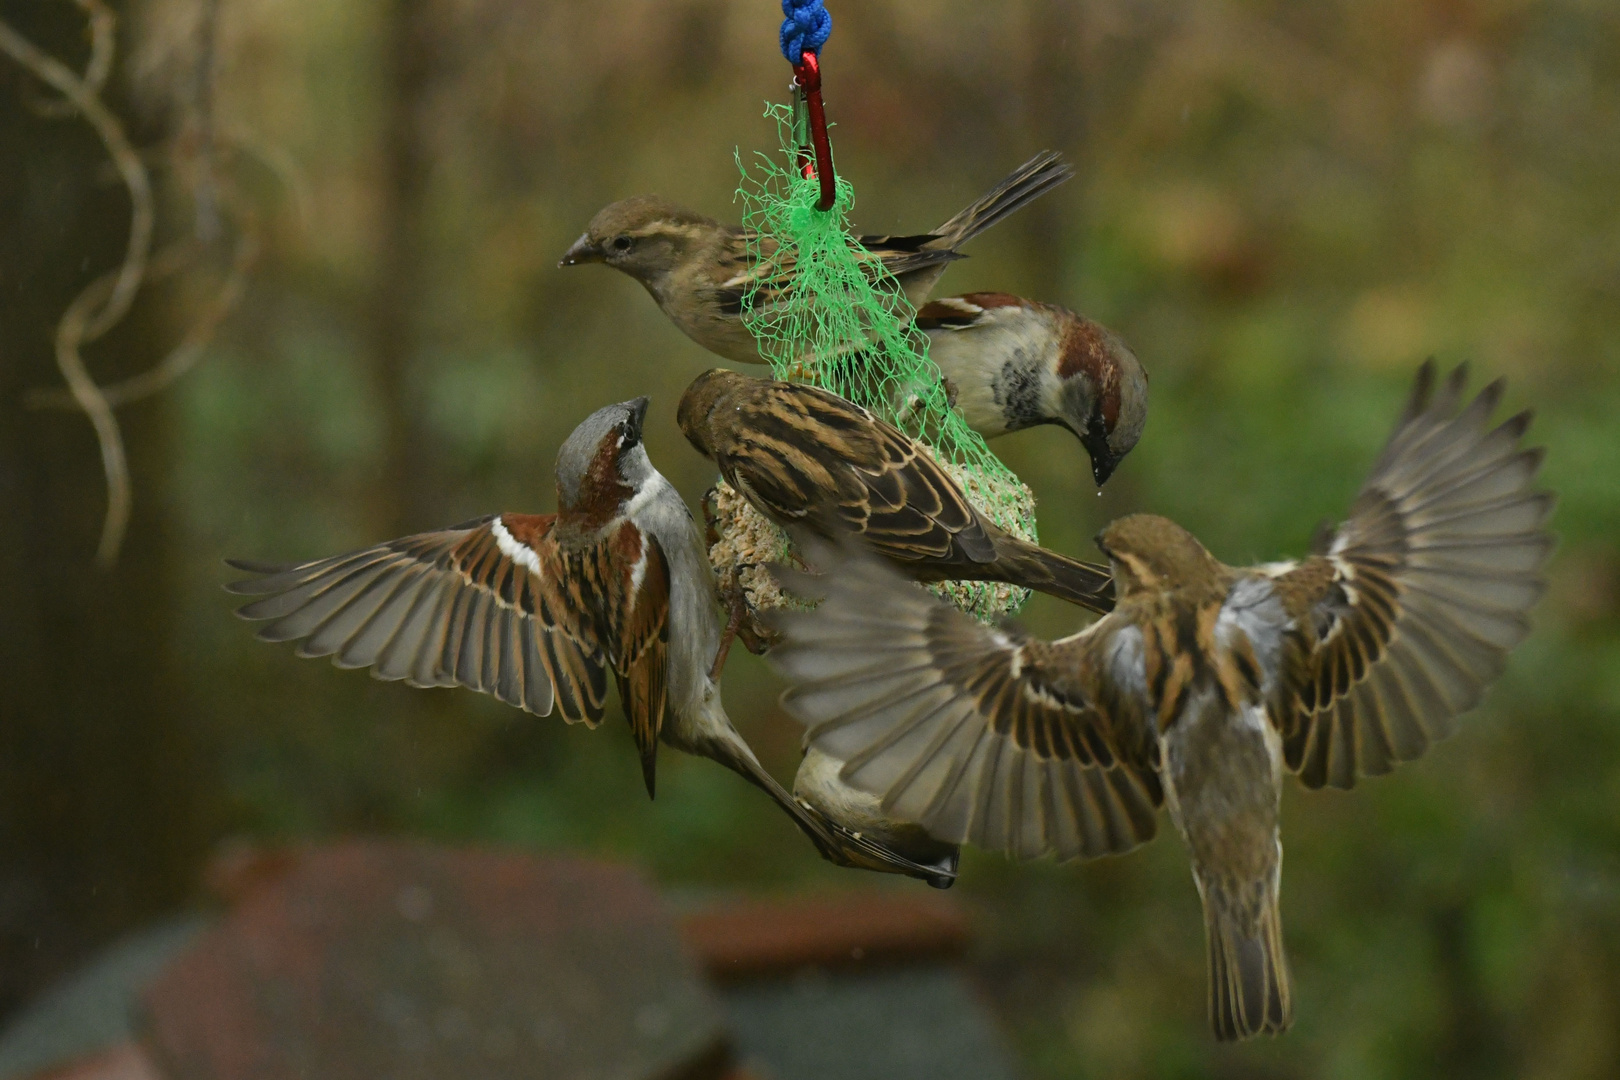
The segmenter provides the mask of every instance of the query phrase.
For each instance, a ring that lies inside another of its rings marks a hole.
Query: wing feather
[[[1419,755],[1454,729],[1457,715],[1474,707],[1505,667],[1507,654],[1530,632],[1529,610],[1545,590],[1540,572],[1555,543],[1545,526],[1554,498],[1533,488],[1543,451],[1519,447],[1531,419],[1525,412],[1491,429],[1489,421],[1504,392],[1499,380],[1464,405],[1465,368],[1458,368],[1436,391],[1433,364],[1424,367],[1396,430],[1353,506],[1351,517],[1317,554],[1277,577],[1278,588],[1295,620],[1292,657],[1273,703],[1274,718],[1284,732],[1285,759],[1307,786],[1351,787],[1358,775],[1377,775]]]
[[[299,640],[298,656],[331,656],[339,667],[371,668],[375,677],[423,686],[460,685],[491,694],[511,705],[545,716],[560,702],[565,719],[593,723],[602,716],[604,657],[593,620],[563,602],[562,562],[550,531],[554,518],[508,515],[480,519],[452,529],[403,538],[364,550],[269,572],[229,586],[231,592],[263,596],[238,610],[244,618],[269,621],[259,637],[276,641]],[[522,554],[531,565],[520,564],[513,556]],[[535,603],[543,595],[553,602]]]
[[[816,548],[811,560],[829,569],[823,577],[796,576],[791,583],[822,598],[812,611],[778,613],[786,641],[771,652],[771,661],[794,683],[782,698],[787,709],[808,727],[808,741],[844,764],[842,779],[880,797],[885,813],[920,824],[939,841],[976,844],[1027,859],[1054,852],[1059,858],[1092,857],[1129,850],[1153,835],[1162,796],[1153,764],[1139,753],[1144,741],[1133,728],[1149,721],[1124,703],[1130,697],[1105,688],[1112,648],[1108,619],[1064,642],[1048,644],[984,626],[897,577],[884,563],[855,552]],[[1100,710],[1102,700],[1120,701],[1112,716]]]

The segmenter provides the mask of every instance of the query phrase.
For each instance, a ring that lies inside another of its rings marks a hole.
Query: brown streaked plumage
[[[1291,1024],[1293,1004],[1277,906],[1281,864],[1279,805],[1283,769],[1296,772],[1307,787],[1340,786],[1418,756],[1479,701],[1529,627],[1527,612],[1542,592],[1541,569],[1554,544],[1544,526],[1554,500],[1533,489],[1542,451],[1520,449],[1529,413],[1489,427],[1503,384],[1495,382],[1465,406],[1461,367],[1436,392],[1433,366],[1425,365],[1405,413],[1343,526],[1305,560],[1237,569],[1218,562],[1190,533],[1164,518],[1138,514],[1110,524],[1096,541],[1112,563],[1119,602],[1113,612],[1070,638],[1048,643],[976,623],[851,552],[816,556],[832,567],[808,587],[824,598],[816,610],[775,616],[786,637],[772,658],[794,684],[783,701],[809,728],[808,741],[846,763],[840,775],[853,786],[879,796],[882,811],[921,824],[940,842],[970,842],[1023,856],[1087,857],[1124,850],[1153,835],[1153,808],[1163,800],[1187,845],[1206,918],[1212,1027],[1221,1040],[1281,1032]]]
[[[839,396],[808,385],[752,378],[721,368],[699,375],[681,397],[677,422],[693,446],[716,463],[725,479],[762,513],[784,528],[805,528],[832,540],[854,535],[916,582],[972,580],[1003,582],[1044,592],[1099,612],[1110,610],[1112,595],[1107,571],[1016,538],[988,520],[970,504],[961,488],[924,449],[899,430]]]
[[[922,864],[874,839],[841,834],[841,823],[806,809],[767,772],[726,716],[713,664],[722,639],[714,585],[701,533],[681,498],[647,458],[641,439],[646,397],[598,410],[574,430],[557,457],[557,514],[489,516],[449,529],[384,543],[362,551],[286,568],[232,564],[259,576],[228,587],[234,593],[264,596],[239,610],[244,618],[269,621],[258,637],[274,641],[301,640],[299,656],[331,656],[340,668],[370,667],[375,677],[423,686],[464,686],[541,716],[557,711],[566,721],[595,727],[603,715],[610,672],[639,752],[648,795],[654,794],[658,743],[718,761],[766,792],[835,864],[909,874],[943,888],[954,880],[954,862]]]
[[[970,426],[988,439],[1038,425],[1055,424],[1070,430],[1081,442],[1090,458],[1096,483],[1102,486],[1140,438],[1147,416],[1148,378],[1130,347],[1107,328],[1061,306],[1036,302],[1010,294],[985,292],[933,300],[917,311],[916,324],[930,339],[929,353],[952,391],[953,401]]]
[[[560,267],[596,262],[618,269],[641,283],[670,320],[692,340],[724,358],[738,362],[765,363],[755,338],[742,322],[744,303],[756,310],[770,306],[795,271],[792,255],[763,244],[756,234],[685,209],[654,195],[641,195],[602,208],[560,261]],[[968,207],[930,233],[911,235],[869,235],[858,238],[875,271],[892,275],[913,307],[925,301],[949,263],[963,257],[957,249],[978,234],[1070,178],[1074,170],[1055,153],[1043,151],[1024,163]]]

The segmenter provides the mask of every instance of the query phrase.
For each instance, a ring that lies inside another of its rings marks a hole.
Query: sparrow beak
[[[591,242],[589,232],[581,235],[564,254],[558,264],[559,268],[594,262],[605,262],[605,253]]]
[[[1106,453],[1092,457],[1093,472],[1095,481],[1099,488],[1104,486],[1124,457],[1110,453]]]
[[[1116,453],[1108,444],[1106,433],[1102,431],[1101,421],[1097,420],[1088,425],[1086,431],[1080,438],[1091,460],[1094,478],[1098,488],[1104,486],[1122,460],[1125,455]]]
[[[624,403],[629,412],[625,427],[627,435],[631,436],[633,441],[640,441],[643,431],[645,417],[651,400],[645,395]]]

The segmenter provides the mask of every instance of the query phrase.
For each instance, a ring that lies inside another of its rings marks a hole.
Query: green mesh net
[[[765,114],[777,123],[782,157],[759,153],[752,173],[737,157],[742,179],[737,194],[759,272],[743,300],[743,318],[777,378],[814,384],[866,408],[922,443],[964,489],[970,501],[997,525],[1031,542],[1037,540],[1033,493],[987,447],[951,404],[940,372],[928,355],[928,338],[914,326],[914,312],[896,279],[867,254],[850,230],[847,214],[854,201],[852,185],[838,176],[834,204],[827,212],[816,209],[821,185],[796,167],[801,147],[809,145],[802,109],[772,104]],[[996,583],[950,582],[934,589],[977,618],[992,618],[1017,611],[1029,596],[1026,590]],[[792,274],[772,275],[771,264],[793,265]]]

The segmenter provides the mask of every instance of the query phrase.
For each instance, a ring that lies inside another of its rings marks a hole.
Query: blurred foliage
[[[1423,357],[1474,362],[1477,382],[1507,375],[1511,408],[1535,407],[1562,541],[1535,634],[1455,740],[1352,793],[1287,793],[1284,925],[1298,983],[1296,1029],[1281,1040],[1218,1048],[1206,1033],[1201,919],[1183,853],[1172,834],[1125,858],[1063,867],[969,855],[958,891],[983,913],[982,982],[1035,1077],[1600,1077],[1620,1072],[1620,435],[1620,7],[1597,0],[1229,0],[870,1],[835,5],[837,29],[823,57],[839,167],[858,192],[852,218],[867,231],[914,231],[936,224],[1037,148],[1065,151],[1081,178],[976,242],[944,290],[1003,289],[1075,306],[1125,335],[1151,371],[1153,402],[1145,439],[1099,498],[1073,438],[1054,429],[1020,433],[994,445],[1037,494],[1043,542],[1078,555],[1108,517],[1144,508],[1176,517],[1231,563],[1299,552],[1319,519],[1343,514]],[[686,381],[715,362],[667,323],[632,281],[598,268],[557,270],[556,259],[602,203],[646,190],[730,218],[734,153],[773,145],[762,103],[785,98],[788,72],[775,47],[776,6],[766,0],[351,0],[225,0],[221,13],[220,122],[262,151],[243,179],[264,207],[267,253],[244,303],[202,365],[170,394],[173,466],[136,495],[166,513],[173,610],[162,645],[186,674],[184,713],[198,781],[219,787],[199,829],[279,840],[369,830],[540,848],[583,847],[641,861],[667,884],[785,890],[919,886],[829,868],[754,791],[712,764],[665,755],[658,802],[648,803],[621,722],[594,733],[524,716],[473,695],[382,684],[255,643],[219,591],[222,557],[305,559],[488,512],[549,510],[553,452],[575,422],[605,401],[651,393],[648,451],[694,505],[714,474],[675,430],[673,407]],[[771,768],[790,776],[799,738],[762,663],[738,654],[727,671],[727,707]],[[135,9],[136,70],[152,81],[171,69],[191,0],[147,0]],[[90,514],[64,507],[53,544],[91,560]],[[1073,629],[1074,612],[1038,599],[1025,621],[1046,635]]]

